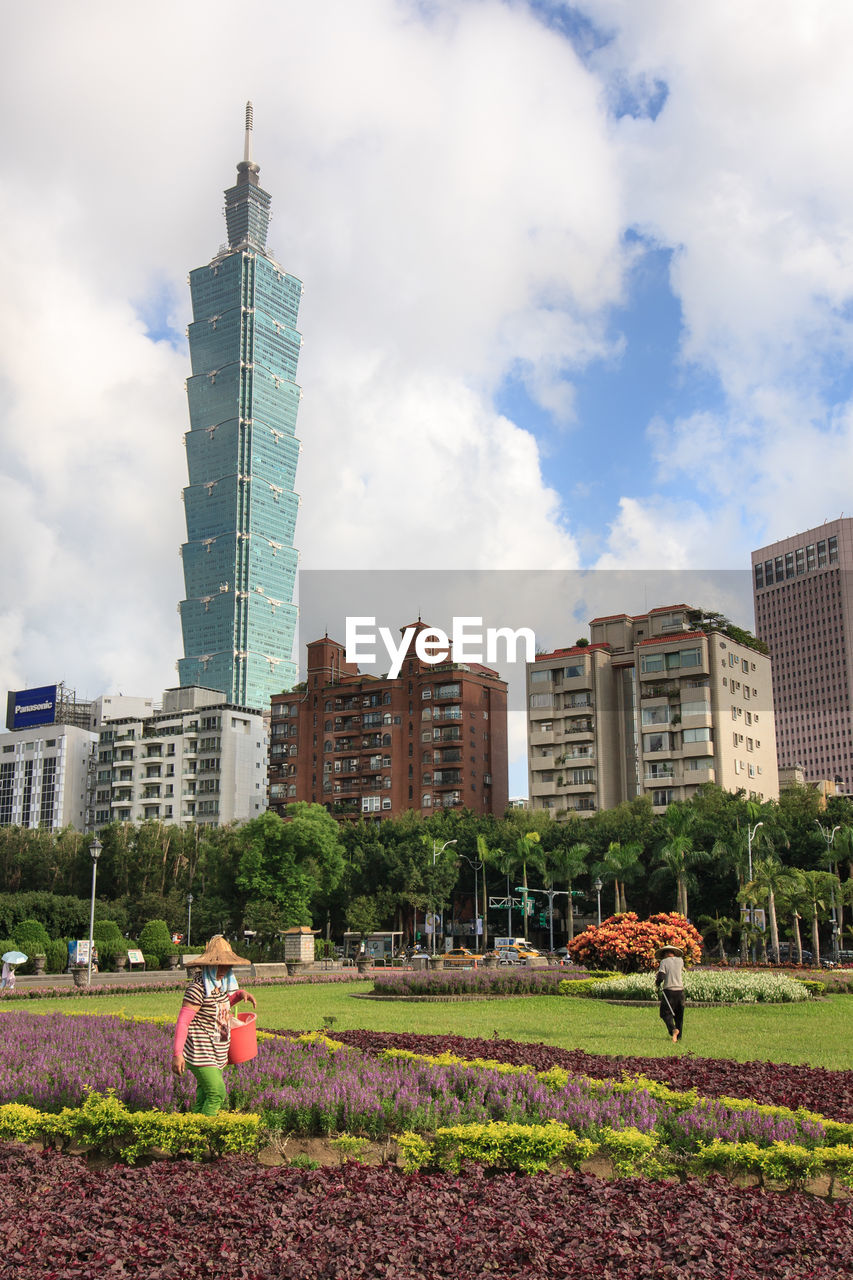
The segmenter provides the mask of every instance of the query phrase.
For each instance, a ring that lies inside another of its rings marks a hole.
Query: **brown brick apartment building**
[[[411,642],[398,677],[393,679],[361,674],[355,664],[346,662],[345,646],[326,636],[307,645],[307,680],[305,685],[271,698],[269,808],[283,813],[287,804],[301,801],[321,803],[338,819],[394,817],[411,808],[428,817],[436,809],[467,808],[477,813],[503,815],[508,803],[507,686],[495,671],[479,665],[442,660],[433,666],[420,660]],[[414,631],[429,630],[419,619]]]

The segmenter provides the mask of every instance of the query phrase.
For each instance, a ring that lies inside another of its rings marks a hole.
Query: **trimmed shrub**
[[[35,920],[25,920],[15,927],[14,934],[16,946],[30,957],[36,954],[45,954],[50,940],[49,934],[42,924]]]
[[[161,968],[166,967],[166,956],[176,953],[176,949],[172,944],[170,931],[165,920],[151,920],[144,925],[139,935],[138,945],[145,955],[148,967]],[[155,959],[152,965],[148,959],[152,955]]]
[[[158,954],[149,952],[143,952],[143,957],[147,970],[158,970],[161,966],[160,958]]]
[[[62,939],[49,941],[46,951],[46,972],[53,974],[63,973],[68,962],[68,951],[67,942]]]
[[[99,943],[103,942],[124,943],[124,938],[116,922],[112,920],[96,920],[93,929],[94,939]]]

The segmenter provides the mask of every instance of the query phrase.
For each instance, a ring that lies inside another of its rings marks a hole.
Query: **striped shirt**
[[[222,1069],[227,1063],[230,1038],[231,1002],[228,992],[223,991],[206,997],[201,977],[188,984],[183,999],[183,1005],[193,1007],[197,1010],[188,1028],[184,1055],[188,1065],[199,1067],[215,1066]]]

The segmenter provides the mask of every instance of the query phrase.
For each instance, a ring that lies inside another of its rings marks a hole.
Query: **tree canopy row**
[[[763,907],[767,929],[759,940],[774,948],[778,934],[796,939],[800,919],[817,952],[822,924],[834,915],[842,946],[848,946],[853,864],[853,799],[833,796],[822,810],[816,791],[791,787],[776,801],[760,805],[708,784],[692,799],[656,815],[645,797],[584,819],[556,823],[545,811],[510,810],[502,820],[451,809],[424,819],[413,811],[395,819],[339,826],[320,805],[292,805],[286,822],[271,811],[238,828],[180,827],[154,822],[108,825],[98,832],[103,848],[97,867],[97,918],[112,920],[134,937],[148,920],[165,919],[172,930],[185,932],[191,893],[193,938],[254,930],[258,941],[275,939],[287,927],[308,924],[325,936],[340,940],[345,930],[397,929],[412,943],[430,912],[443,911],[456,920],[473,920],[475,891],[480,915],[489,900],[528,900],[536,906],[530,917],[493,906],[485,910],[488,937],[510,930],[548,941],[539,917],[554,890],[555,946],[574,934],[576,914],[590,915],[597,903],[593,883],[600,878],[602,915],[633,909],[641,916],[676,909],[699,925],[711,945],[723,948],[734,937],[742,947],[755,944],[742,908]],[[0,935],[10,936],[21,918],[39,918],[52,936],[73,936],[86,916],[91,885],[90,837],[69,829],[58,832],[0,827]]]

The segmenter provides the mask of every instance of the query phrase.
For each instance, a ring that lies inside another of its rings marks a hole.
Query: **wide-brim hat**
[[[675,945],[667,944],[658,948],[656,954],[658,959],[662,958],[665,954],[670,954],[683,959],[684,954],[683,949]]]
[[[186,967],[245,966],[251,966],[251,961],[238,956],[227,941],[222,935],[215,935],[208,943],[203,953],[192,958],[186,962]]]

